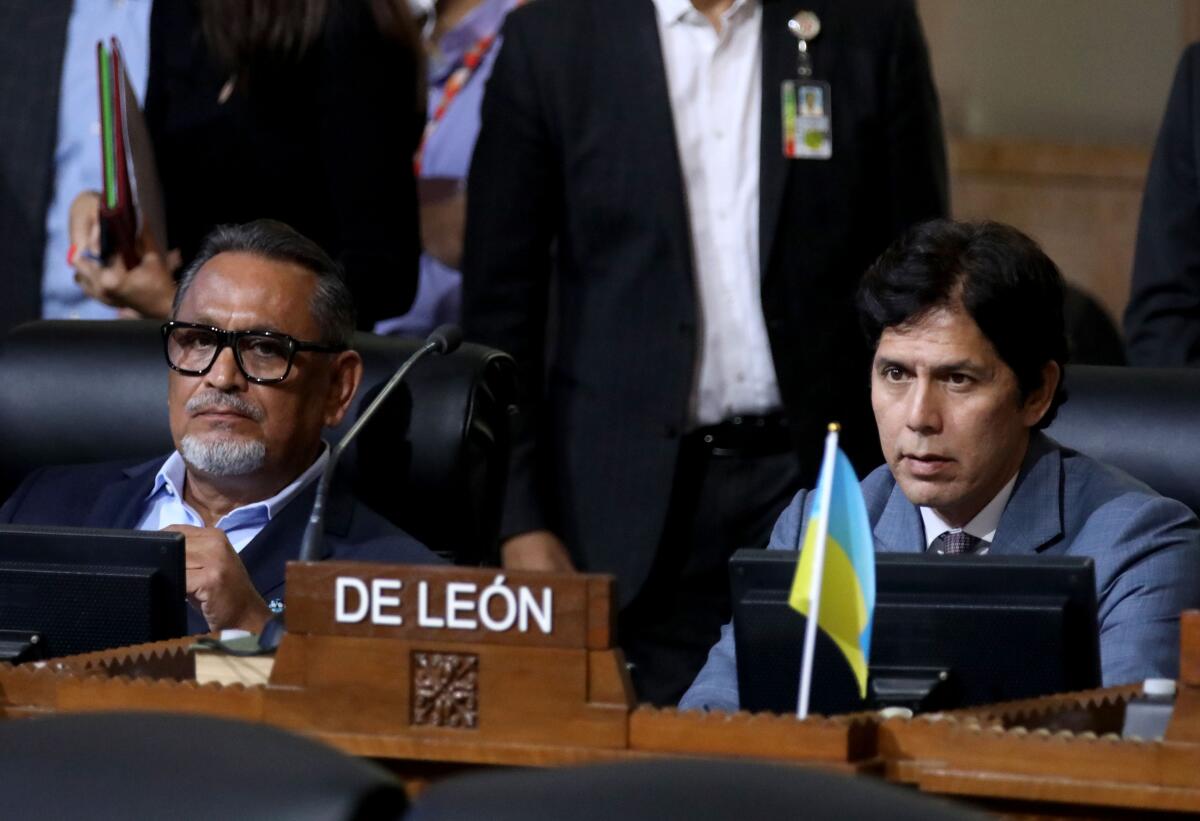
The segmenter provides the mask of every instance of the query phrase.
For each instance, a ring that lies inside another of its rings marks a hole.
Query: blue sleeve
[[[1105,686],[1141,681],[1149,677],[1176,678],[1179,670],[1179,614],[1184,610],[1200,607],[1200,524],[1186,506],[1170,498],[1129,493],[1093,513],[1085,530],[1094,532],[1094,537],[1081,533],[1075,542],[1105,545],[1094,554],[1097,575],[1098,615],[1103,682]]]

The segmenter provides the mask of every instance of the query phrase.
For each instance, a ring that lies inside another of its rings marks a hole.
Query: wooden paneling
[[[1118,322],[1128,299],[1129,279],[1149,151],[1137,148],[1070,145],[1014,140],[953,139],[949,142],[953,213],[959,219],[992,219],[1014,225],[1034,237],[1060,267],[1068,281],[1096,297]]]

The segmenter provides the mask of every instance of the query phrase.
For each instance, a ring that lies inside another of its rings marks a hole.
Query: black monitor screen
[[[1100,686],[1100,668],[1093,566],[1090,558],[1054,556],[944,556],[876,553],[876,606],[873,619],[867,700],[860,700],[852,672],[832,640],[819,630],[809,712],[828,714],[903,705],[916,710],[946,709]],[[805,618],[787,605],[797,554],[785,551],[741,550],[730,561],[740,698],[742,709],[787,712],[796,710]]]
[[[10,658],[20,654],[18,660],[50,658],[181,636],[186,633],[184,535],[172,532],[19,526],[0,526],[0,629]],[[27,644],[22,651],[13,650],[15,644]],[[27,637],[38,636],[30,645]]]

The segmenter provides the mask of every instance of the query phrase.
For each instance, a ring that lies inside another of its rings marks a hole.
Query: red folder
[[[101,238],[101,255],[106,260],[119,253],[126,267],[131,268],[139,264],[145,250],[165,248],[166,238],[162,196],[148,131],[126,71],[119,41],[113,37],[108,48],[102,41],[97,44],[97,57],[101,122],[101,145],[104,186],[100,216]]]

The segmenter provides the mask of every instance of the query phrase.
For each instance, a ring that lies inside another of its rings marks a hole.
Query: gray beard
[[[180,442],[180,454],[187,464],[200,472],[215,476],[242,476],[256,472],[264,466],[266,455],[266,445],[258,440],[209,438],[193,435],[185,435]]]

